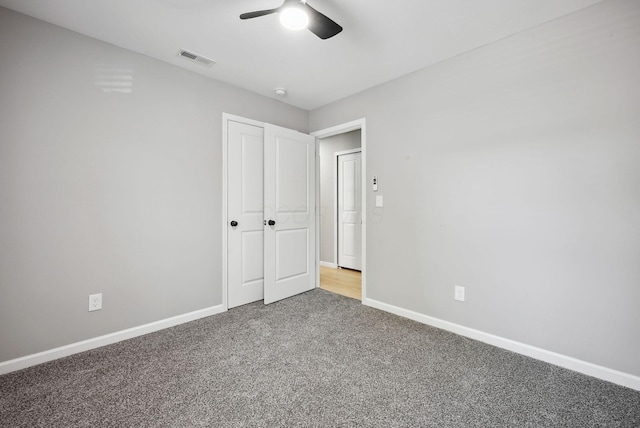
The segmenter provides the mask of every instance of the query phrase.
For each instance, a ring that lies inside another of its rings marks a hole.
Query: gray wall
[[[640,375],[640,195],[640,1],[608,1],[310,112],[310,129],[315,131],[363,117],[367,120],[367,178],[377,174],[386,206],[373,211],[374,195],[368,187],[367,256],[367,297],[375,300],[635,375]],[[467,298],[464,303],[453,300],[454,284],[466,286]]]
[[[221,303],[221,115],[223,111],[304,131],[316,130],[367,117],[367,174],[379,176],[385,208],[373,210],[374,194],[368,189],[367,290],[369,298],[640,376],[640,310],[640,121],[640,3],[633,0],[608,1],[308,113],[0,8],[0,362]],[[121,78],[115,75],[133,76],[131,93],[103,92]],[[104,310],[88,314],[87,295],[104,292]],[[453,284],[467,286],[467,302],[453,301]]]
[[[308,112],[204,78],[198,75],[0,8],[0,231],[0,362],[222,303],[221,272],[221,137],[222,111],[306,131]],[[88,313],[88,294],[103,292],[104,310]],[[106,92],[118,82],[132,82],[131,92]]]
[[[334,256],[335,244],[334,236],[335,202],[335,194],[337,185],[334,180],[335,161],[335,157],[334,153],[351,149],[359,148],[361,145],[361,130],[356,130],[326,138],[321,140],[319,145],[320,169],[320,261],[331,263],[338,263]]]

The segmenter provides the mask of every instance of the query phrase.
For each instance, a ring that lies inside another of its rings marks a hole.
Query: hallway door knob
[[[234,220],[230,222],[230,224],[233,228],[234,227],[238,226],[238,222]]]
[[[268,223],[269,226],[273,226],[277,223],[273,220],[269,220]]]

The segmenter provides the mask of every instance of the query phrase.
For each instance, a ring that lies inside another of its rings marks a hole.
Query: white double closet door
[[[227,125],[227,306],[231,308],[260,300],[267,304],[310,290],[315,287],[315,226],[315,138],[292,130],[268,124],[259,126],[228,119]]]

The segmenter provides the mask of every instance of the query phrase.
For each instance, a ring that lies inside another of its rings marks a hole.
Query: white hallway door
[[[227,256],[228,307],[231,308],[263,299],[266,304],[312,289],[315,285],[315,138],[295,131],[267,124],[262,127],[229,120],[227,128],[227,217],[228,221]]]
[[[362,250],[361,242],[362,238],[361,185],[361,152],[338,155],[338,266],[358,270],[362,269]]]

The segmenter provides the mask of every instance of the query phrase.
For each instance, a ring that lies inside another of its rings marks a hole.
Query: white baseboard
[[[448,331],[504,349],[555,365],[636,390],[640,391],[640,377],[611,369],[547,350],[511,340],[429,316],[364,297],[362,304],[391,313],[425,324]]]
[[[331,262],[319,261],[319,265],[322,266],[323,266],[336,269],[338,268],[338,265],[334,263]]]
[[[180,315],[120,331],[74,343],[49,350],[6,361],[0,363],[0,375],[19,370],[32,366],[57,359],[118,342],[164,329],[227,311],[223,304]]]

